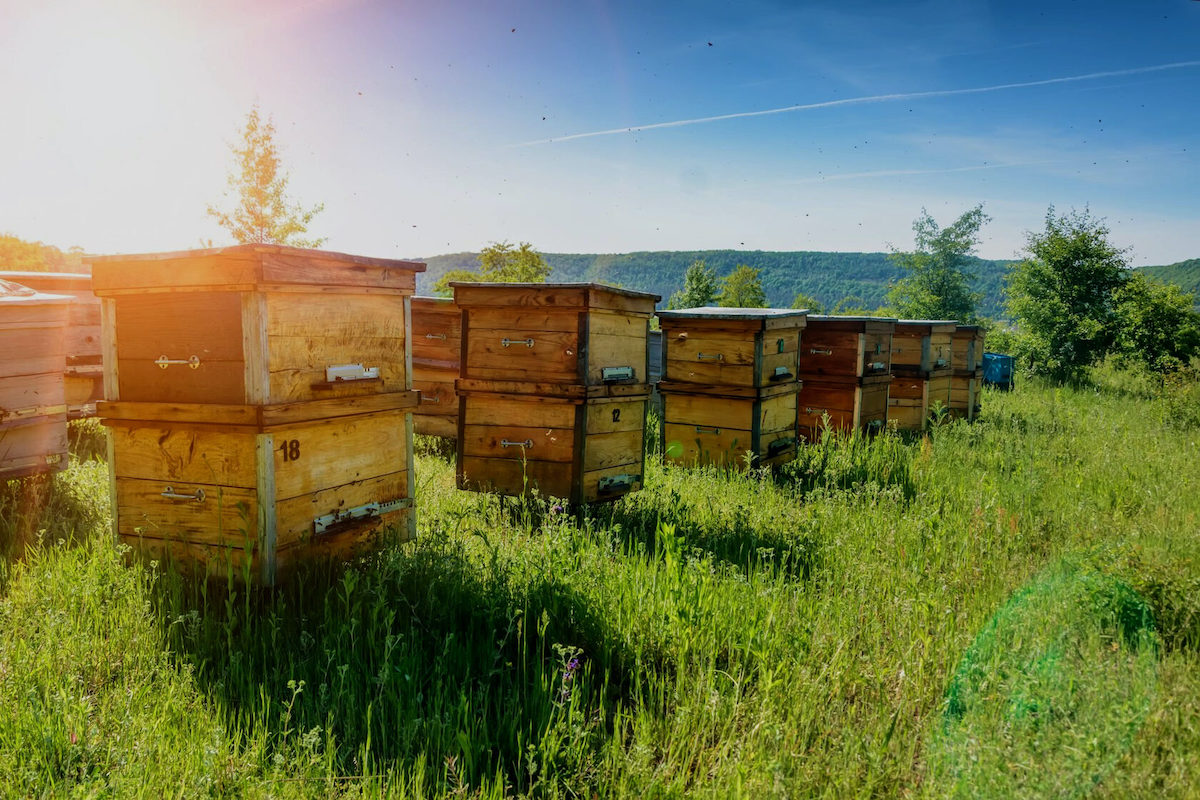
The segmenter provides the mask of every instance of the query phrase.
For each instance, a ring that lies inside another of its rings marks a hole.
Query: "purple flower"
[[[552,507],[552,512],[556,514],[560,514],[564,512],[564,508],[561,504],[557,504]]]

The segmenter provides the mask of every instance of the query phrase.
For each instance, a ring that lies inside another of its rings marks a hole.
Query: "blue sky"
[[[225,240],[203,209],[221,198],[231,142],[252,102],[274,117],[296,200],[327,205],[311,226],[334,249],[378,256],[417,256],[476,249],[496,240],[528,241],[544,251],[607,252],[666,249],[879,250],[911,244],[911,224],[923,206],[944,224],[980,201],[992,217],[979,252],[987,257],[1012,257],[1052,203],[1060,210],[1086,206],[1107,221],[1136,264],[1171,262],[1200,255],[1200,1],[1016,3],[936,2],[444,2],[153,0],[46,0],[38,4],[0,0],[0,97],[10,120],[0,125],[0,231],[95,252],[168,250]]]

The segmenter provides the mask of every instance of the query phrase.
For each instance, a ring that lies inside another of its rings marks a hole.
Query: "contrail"
[[[841,99],[767,109],[672,121],[572,134],[520,143],[512,146],[523,147],[633,132],[686,126],[711,122],[844,106],[983,93],[1083,81],[1200,66],[1200,60],[1193,60],[1119,70],[1105,71],[1033,81],[970,88],[887,94]]]
[[[892,177],[965,172],[1011,168],[1056,163],[1053,159],[1033,161],[1013,162],[945,168],[921,169],[905,169],[883,170],[848,173],[837,173],[785,181],[789,184],[805,184],[876,177]]]

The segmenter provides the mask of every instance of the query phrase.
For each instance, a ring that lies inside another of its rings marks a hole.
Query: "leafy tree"
[[[1115,293],[1117,324],[1114,349],[1125,366],[1138,365],[1161,374],[1173,372],[1187,365],[1200,351],[1200,315],[1193,310],[1195,297],[1174,285],[1153,282],[1139,271],[1133,271]]]
[[[713,305],[717,294],[717,286],[718,280],[715,270],[707,266],[704,260],[700,259],[692,262],[685,272],[683,288],[670,296],[667,309],[679,309],[694,308]]]
[[[810,313],[817,314],[824,314],[824,305],[817,299],[799,291],[795,296],[791,305],[791,309],[808,309]]]
[[[448,271],[434,284],[434,292],[448,297],[453,291],[449,284],[455,281],[467,281],[497,283],[544,283],[552,269],[540,253],[534,249],[530,243],[522,242],[517,248],[506,242],[493,243],[478,254],[479,271],[460,269]]]
[[[979,204],[963,214],[951,225],[942,229],[924,208],[913,225],[915,236],[915,250],[911,252],[893,251],[889,258],[908,273],[896,282],[888,294],[888,301],[902,317],[914,319],[953,319],[965,322],[973,321],[981,295],[971,291],[970,287],[976,276],[968,269],[974,261],[973,252],[979,241],[980,227],[990,220]]]
[[[1079,377],[1086,368],[1102,359],[1112,346],[1118,326],[1116,291],[1127,281],[1127,251],[1110,244],[1108,226],[1085,211],[1056,216],[1052,205],[1047,212],[1044,231],[1027,233],[1026,257],[1011,268],[1007,289],[1009,314],[1018,326],[1017,353],[1030,372],[1062,380]]]
[[[733,271],[721,280],[721,289],[716,299],[719,306],[726,307],[759,308],[766,307],[766,296],[759,277],[760,270],[752,268],[746,265],[737,265]]]
[[[311,219],[324,208],[323,203],[306,210],[287,197],[288,174],[281,169],[273,122],[269,115],[264,121],[256,104],[248,113],[239,144],[229,145],[236,163],[227,178],[228,188],[224,197],[233,196],[234,204],[231,210],[224,211],[211,205],[206,210],[239,243],[265,243],[305,247],[321,247],[325,238],[304,239]]]
[[[10,234],[0,234],[0,270],[15,271],[79,272],[82,268],[82,259],[83,251],[77,247],[72,247],[65,253],[56,247],[38,242],[30,242]]]

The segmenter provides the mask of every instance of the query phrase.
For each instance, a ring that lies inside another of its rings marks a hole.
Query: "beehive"
[[[893,381],[889,389],[888,408],[888,423],[902,430],[922,430],[936,408],[948,408],[950,401],[950,387],[953,368],[953,338],[957,322],[944,320],[898,320],[893,338],[892,359]]]
[[[892,336],[896,319],[858,316],[830,316],[814,315],[809,317],[799,358],[799,374],[802,382],[799,401],[799,427],[801,435],[810,441],[818,440],[825,425],[837,431],[877,431],[886,424],[891,373]]]
[[[950,395],[948,411],[951,417],[973,420],[979,415],[983,371],[984,331],[980,325],[958,325],[953,335],[953,373],[951,378]]]
[[[71,298],[65,341],[64,389],[68,418],[73,419],[91,415],[95,412],[95,403],[103,397],[103,383],[100,328],[100,302],[91,289],[91,276],[85,273],[25,272],[1,272],[4,278],[41,292],[67,296]]]
[[[63,382],[64,349],[70,297],[42,293],[20,285],[0,280],[0,479],[4,480],[57,471],[66,466],[67,456],[66,415]]]
[[[594,284],[500,284],[454,283],[455,303],[462,311],[461,377],[456,385],[459,398],[457,477],[459,487],[519,496],[536,487],[540,493],[582,503],[613,499],[641,487],[644,471],[645,413],[649,391],[647,333],[657,296]]]
[[[688,464],[775,465],[794,459],[797,444],[798,358],[808,312],[801,310],[706,307],[658,313],[664,342],[664,377],[657,387],[663,398],[662,430],[665,460]]]
[[[147,554],[167,554],[216,574],[232,568],[268,585],[305,557],[356,553],[387,528],[406,538],[414,536],[411,410],[418,400],[411,388],[411,347],[409,302],[420,263],[377,259],[267,245],[244,245],[219,250],[93,258],[93,287],[101,299],[106,401],[97,410],[108,428],[117,533]]]
[[[419,393],[420,403],[413,413],[414,433],[451,438],[457,437],[458,403],[454,385],[459,375],[459,364],[461,353],[461,313],[451,298],[425,297],[413,297],[411,303],[412,318],[413,388]]]

